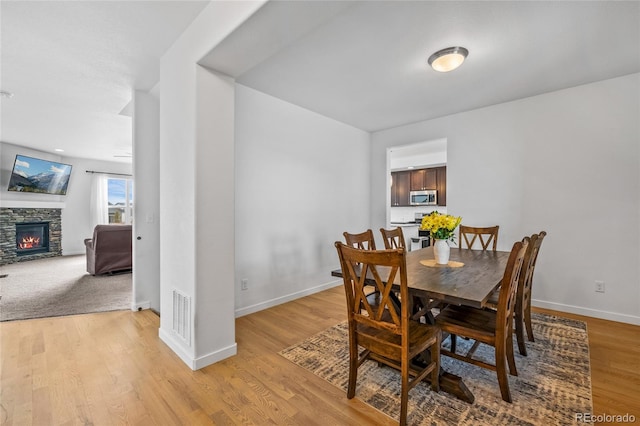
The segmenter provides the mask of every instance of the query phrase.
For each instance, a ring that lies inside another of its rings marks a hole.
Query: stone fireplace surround
[[[62,255],[61,236],[61,209],[57,208],[3,208],[0,208],[0,265]],[[43,253],[37,253],[19,256],[16,255],[16,235],[15,224],[24,222],[49,222],[49,252]]]

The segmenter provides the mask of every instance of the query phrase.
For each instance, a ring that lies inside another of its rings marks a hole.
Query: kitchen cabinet
[[[401,171],[399,172],[392,172],[391,175],[392,182],[391,189],[391,206],[394,207],[405,206],[409,206],[410,171]]]
[[[436,168],[429,168],[425,169],[414,170],[409,173],[411,174],[410,181],[410,191],[431,190],[437,190],[437,173]]]
[[[391,199],[391,207],[410,206],[409,199],[409,191],[433,190],[437,190],[437,206],[446,206],[446,166],[436,167],[416,170],[392,172]]]
[[[436,180],[437,198],[437,202],[438,206],[446,206],[446,166],[435,168],[436,172]]]

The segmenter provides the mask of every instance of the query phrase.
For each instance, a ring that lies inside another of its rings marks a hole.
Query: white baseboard
[[[150,302],[148,301],[142,301],[144,302],[134,303],[132,304],[131,309],[133,311],[138,311],[143,310],[150,309]]]
[[[80,251],[65,251],[63,252],[63,256],[69,256],[82,255],[86,254],[86,251],[84,250]]]
[[[606,311],[592,309],[571,305],[532,299],[532,305],[537,307],[586,316],[636,325],[640,325],[640,316],[629,315]],[[256,312],[309,295],[314,294],[343,284],[341,280],[336,280],[308,289],[266,301],[250,306],[235,310],[236,318]]]
[[[638,316],[617,313],[593,309],[570,305],[533,299],[532,300],[532,306],[564,312],[597,318],[613,321],[627,323],[635,325],[640,325],[640,317]]]
[[[253,313],[303,297],[323,291],[337,286],[342,284],[342,280],[335,280],[324,284],[297,292],[262,302],[248,307],[240,308],[235,311],[236,317],[241,317]]]
[[[195,361],[192,355],[179,343],[174,339],[170,332],[165,331],[162,327],[159,330],[159,336],[160,338],[187,366],[193,370],[195,365]]]
[[[235,355],[237,354],[237,345],[235,342],[234,344],[203,356],[195,358],[180,344],[176,341],[170,333],[161,328],[159,330],[159,337],[180,358],[191,370],[195,371]]]
[[[234,344],[211,353],[204,356],[199,357],[194,360],[194,368],[192,367],[193,370],[197,370],[213,364],[217,362],[233,356],[237,354],[237,345],[235,342]]]

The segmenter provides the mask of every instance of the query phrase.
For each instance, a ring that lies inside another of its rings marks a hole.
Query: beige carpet
[[[465,403],[442,391],[434,393],[427,384],[418,384],[409,394],[409,406],[408,425],[562,425],[578,424],[575,420],[575,413],[592,413],[592,406],[588,338],[585,324],[577,321],[534,313],[533,322],[536,343],[527,342],[528,356],[523,358],[516,350],[516,360],[519,376],[509,378],[513,401],[512,405],[502,401],[495,372],[445,357],[441,360],[446,370],[463,378],[475,397],[474,404]],[[348,377],[348,354],[347,327],[346,322],[328,329],[300,343],[280,352],[282,356],[342,389],[346,392]],[[394,419],[399,419],[399,373],[389,367],[378,367],[377,363],[368,361],[359,368],[356,397]],[[494,349],[482,344],[476,354],[489,359]],[[459,353],[473,342],[458,339]]]
[[[0,280],[0,321],[46,317],[129,309],[131,308],[132,274],[128,273],[106,276],[91,276],[86,271],[86,259],[84,255],[76,255],[48,258],[5,265],[0,267],[0,275],[8,275]]]

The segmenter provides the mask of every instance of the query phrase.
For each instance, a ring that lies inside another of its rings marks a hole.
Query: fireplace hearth
[[[28,222],[24,223],[15,223],[16,233],[16,255],[19,256],[29,255],[39,253],[45,253],[49,251],[49,222]]]

